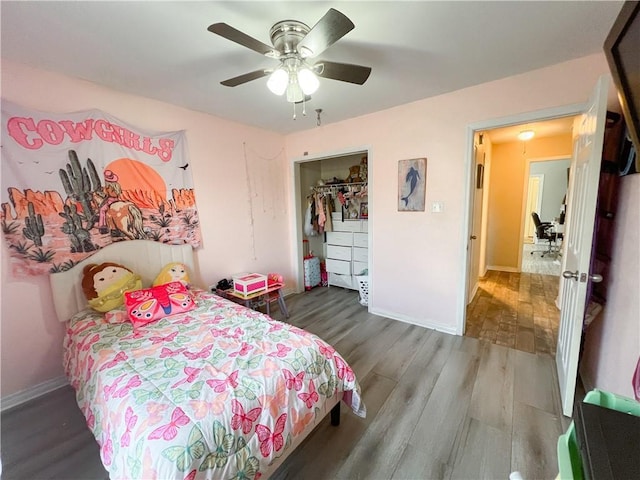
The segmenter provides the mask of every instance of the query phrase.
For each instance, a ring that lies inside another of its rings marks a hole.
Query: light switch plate
[[[444,202],[440,201],[433,201],[431,205],[431,209],[432,213],[442,213],[444,210]]]

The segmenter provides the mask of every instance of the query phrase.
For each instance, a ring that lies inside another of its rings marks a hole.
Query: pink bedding
[[[86,310],[69,321],[65,341],[65,370],[76,393],[79,406],[100,446],[102,460],[112,479],[162,479],[259,478],[271,470],[269,465],[280,457],[288,455],[304,434],[340,399],[362,417],[366,414],[359,387],[352,370],[333,348],[316,336],[206,292],[198,291],[196,297],[198,307],[190,312],[164,318],[134,331],[130,322],[108,323],[101,313]]]

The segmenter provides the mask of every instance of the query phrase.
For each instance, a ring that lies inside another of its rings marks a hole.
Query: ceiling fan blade
[[[216,23],[209,26],[207,30],[264,55],[274,58],[280,57],[280,53],[272,47],[236,29],[225,23]]]
[[[270,69],[261,69],[252,72],[228,79],[224,81],[220,82],[223,86],[234,87],[246,83],[250,81],[264,77],[271,73],[273,71]]]
[[[308,58],[317,56],[345,35],[355,27],[349,18],[337,10],[331,8],[315,25],[302,40],[298,43],[297,50],[303,58]]]
[[[341,63],[325,61],[318,61],[313,67],[313,69],[319,77],[352,83],[360,85],[364,84],[368,78],[371,72],[371,68],[359,65]]]

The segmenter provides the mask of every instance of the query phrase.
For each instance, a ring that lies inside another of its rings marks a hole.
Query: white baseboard
[[[0,399],[0,412],[9,409],[62,387],[69,384],[66,376],[60,376],[29,388],[6,396]]]
[[[457,335],[456,330],[456,326],[438,324],[426,319],[423,321],[419,321],[414,318],[387,311],[376,309],[369,307],[369,313],[406,323],[432,329],[444,333],[453,335]]]
[[[514,272],[516,273],[520,271],[517,268],[513,267],[501,266],[497,266],[489,265],[491,266],[487,266],[487,270],[499,271],[508,272]]]

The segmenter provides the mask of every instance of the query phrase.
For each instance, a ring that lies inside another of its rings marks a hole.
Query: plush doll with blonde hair
[[[185,287],[189,287],[190,282],[186,266],[182,263],[178,262],[173,262],[165,265],[154,281],[153,286],[156,286],[178,281],[182,283]]]

